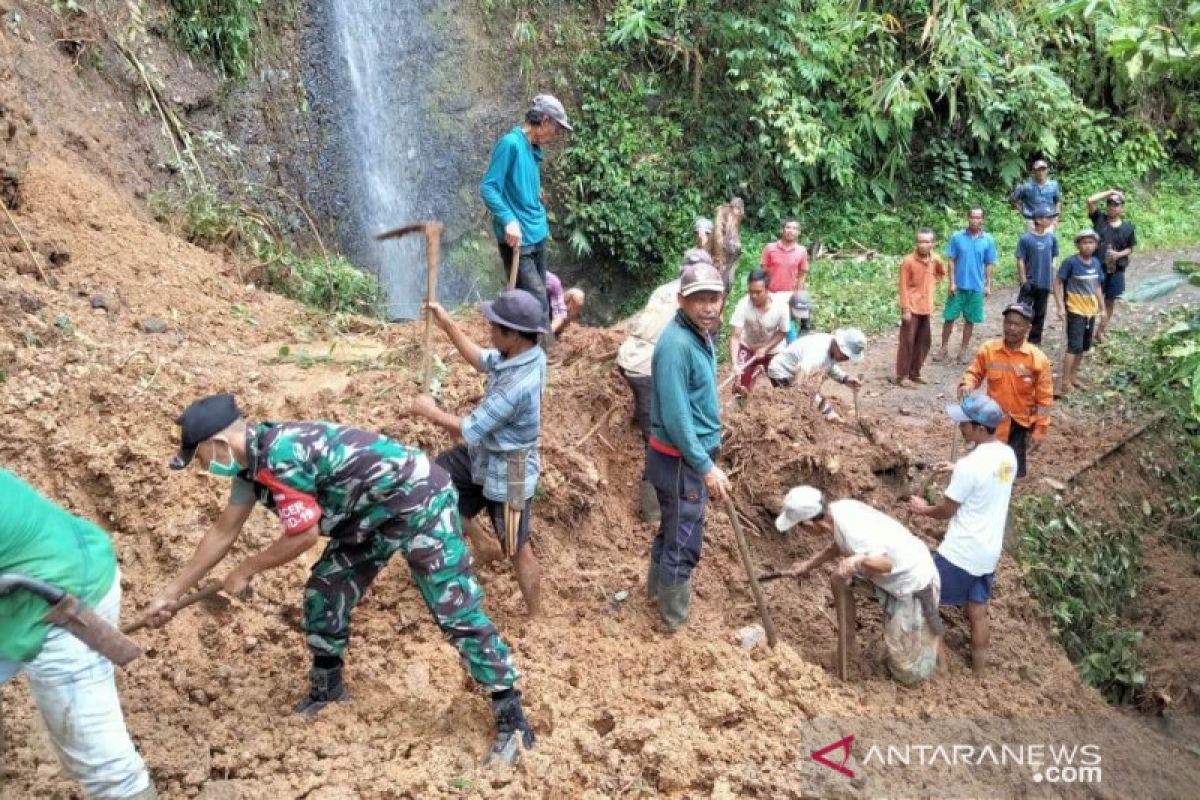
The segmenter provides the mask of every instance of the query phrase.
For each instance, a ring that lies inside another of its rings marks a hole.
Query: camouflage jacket
[[[452,485],[449,476],[419,449],[407,447],[377,433],[328,422],[261,423],[248,430],[247,443],[249,466],[234,479],[230,503],[243,505],[257,500],[278,515],[285,533],[298,533],[319,522],[321,534],[350,543],[360,543],[370,538],[384,523],[400,520],[410,529],[418,532],[434,522],[445,498],[439,496]]]

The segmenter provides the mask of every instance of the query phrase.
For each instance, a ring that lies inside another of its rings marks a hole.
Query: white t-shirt
[[[644,310],[635,316],[630,322],[627,328],[628,336],[618,350],[617,364],[629,374],[647,376],[651,375],[651,364],[654,347],[659,337],[669,322],[673,319],[678,308],[677,296],[680,288],[680,280],[674,280],[657,288],[651,295]]]
[[[808,376],[823,372],[837,380],[841,380],[845,373],[836,363],[830,354],[831,346],[834,340],[833,334],[824,333],[813,333],[797,339],[788,345],[771,360],[768,369],[768,376],[777,380],[785,380],[799,375]]]
[[[886,575],[877,575],[864,571],[860,573],[882,589],[895,597],[907,596],[928,586],[938,573],[929,548],[896,519],[858,500],[844,499],[830,503],[828,509],[834,524],[834,541],[844,555],[888,556],[893,564],[892,572]]]
[[[788,306],[769,296],[767,309],[759,309],[754,305],[749,297],[745,296],[738,302],[731,319],[731,327],[741,329],[741,341],[747,348],[756,349],[765,345],[776,334],[786,335],[790,321],[790,311]],[[782,339],[769,353],[778,353],[783,347],[784,343]]]
[[[954,565],[977,577],[994,572],[1001,555],[1009,504],[1017,465],[1014,452],[1006,443],[996,441],[979,445],[956,463],[945,496],[959,503],[959,508],[948,524],[947,534],[937,551]]]

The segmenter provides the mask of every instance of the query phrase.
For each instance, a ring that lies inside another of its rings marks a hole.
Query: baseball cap
[[[969,395],[959,404],[948,404],[945,409],[948,416],[955,422],[972,422],[993,430],[997,428],[1007,416],[998,404],[986,395],[977,393]]]
[[[1107,197],[1107,204],[1118,205],[1123,205],[1125,201],[1122,193],[1117,192]]]
[[[233,395],[225,393],[208,396],[195,401],[186,408],[175,421],[181,428],[181,446],[169,465],[171,469],[181,470],[188,466],[193,458],[198,445],[211,438],[237,421],[242,415]]]
[[[792,318],[799,320],[809,319],[811,314],[811,300],[808,291],[796,291],[791,297],[789,303]]]
[[[697,263],[685,267],[682,273],[680,294],[686,297],[702,291],[713,291],[723,293],[725,289],[724,282],[719,272],[711,264]]]
[[[496,300],[480,302],[480,307],[482,315],[491,322],[516,330],[528,333],[546,333],[544,322],[544,312],[540,301],[527,291],[520,289],[504,290]]]
[[[799,523],[813,519],[821,513],[824,507],[824,500],[822,492],[817,488],[806,485],[791,488],[785,497],[782,511],[777,518],[775,524],[777,529],[781,532],[786,532]]]
[[[703,231],[712,232],[714,228],[714,224],[711,219],[704,217],[696,217],[694,224],[694,231]]]
[[[1049,206],[1041,205],[1032,210],[1032,217],[1035,219],[1041,218],[1046,220],[1055,216],[1053,209]]]
[[[1004,310],[1002,316],[1006,315],[1011,312],[1015,312],[1032,321],[1034,317],[1033,309],[1028,304],[1021,302],[1016,302],[1007,306]]]
[[[561,127],[568,131],[573,131],[573,128],[569,122],[563,105],[555,96],[547,94],[539,94],[532,99],[529,111],[539,112],[550,118]]]
[[[853,363],[857,363],[863,360],[866,344],[866,337],[859,328],[842,328],[834,331],[833,335],[838,347],[849,359]]]
[[[1085,238],[1089,238],[1098,241],[1098,234],[1091,228],[1087,228],[1080,231],[1075,235],[1074,240],[1076,243]]]
[[[1044,168],[1048,169],[1049,165],[1047,161],[1043,159],[1037,159],[1033,164],[1031,168],[1035,170],[1040,168]]]

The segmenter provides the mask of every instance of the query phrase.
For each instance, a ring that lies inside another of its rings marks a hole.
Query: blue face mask
[[[214,460],[210,460],[207,469],[210,474],[220,477],[229,478],[235,477],[242,469],[240,465],[234,458],[231,446],[225,441],[220,442],[225,445],[229,453],[229,463],[219,463]]]

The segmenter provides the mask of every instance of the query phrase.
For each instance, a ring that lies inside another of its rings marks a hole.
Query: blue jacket
[[[659,441],[680,451],[687,464],[700,475],[706,475],[714,466],[709,454],[720,446],[720,424],[717,385],[716,355],[711,336],[696,329],[679,310],[674,320],[664,329],[654,349],[651,372],[653,386],[651,416],[651,434]]]
[[[543,157],[541,147],[532,145],[519,125],[499,139],[493,150],[490,162],[480,187],[480,195],[493,217],[494,232],[498,241],[504,241],[504,227],[515,219],[520,225],[522,246],[534,245],[546,239],[549,232],[546,212],[541,200],[540,163]]]

